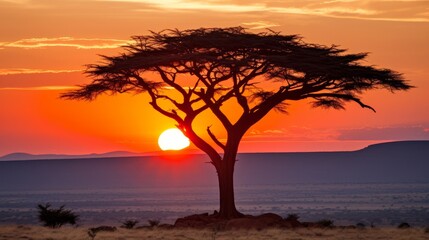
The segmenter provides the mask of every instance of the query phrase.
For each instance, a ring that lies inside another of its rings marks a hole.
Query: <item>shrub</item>
[[[38,217],[40,222],[42,222],[44,226],[54,228],[58,228],[65,224],[70,223],[68,224],[74,225],[78,219],[78,215],[74,214],[71,210],[68,210],[64,209],[65,205],[63,205],[59,208],[57,209],[53,209],[51,208],[51,204],[47,203],[45,205],[39,204],[38,207],[39,216]]]
[[[151,227],[155,227],[159,225],[160,224],[160,220],[148,220],[148,222]]]
[[[367,226],[363,223],[357,223],[356,226],[358,229],[363,229]]]
[[[410,224],[409,224],[405,222],[404,222],[400,224],[399,224],[397,228],[402,229],[410,228],[411,227]]]
[[[293,222],[298,221],[299,217],[298,214],[288,214],[288,216],[284,219],[287,221],[295,221]]]
[[[324,219],[317,222],[317,223],[320,227],[329,228],[333,227],[333,222],[332,220]]]
[[[123,222],[121,227],[123,228],[130,229],[134,228],[137,223],[139,223],[139,221],[135,220],[127,220]]]

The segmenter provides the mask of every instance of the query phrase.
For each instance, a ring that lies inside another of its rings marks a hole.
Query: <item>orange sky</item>
[[[96,54],[113,55],[122,51],[118,46],[126,43],[132,35],[148,34],[149,30],[158,31],[168,28],[186,29],[191,28],[244,26],[250,31],[259,31],[267,27],[285,34],[298,34],[304,37],[304,41],[328,45],[335,44],[354,52],[371,52],[366,64],[390,68],[402,73],[416,88],[409,91],[392,94],[383,90],[370,92],[363,96],[364,101],[377,109],[377,114],[350,104],[345,111],[313,109],[303,102],[291,104],[288,115],[273,112],[251,129],[242,142],[241,151],[316,151],[357,149],[371,143],[383,141],[419,139],[429,140],[429,60],[429,1],[393,0],[389,1],[355,0],[299,1],[207,0],[203,1],[185,0],[55,0],[0,0],[0,156],[13,152],[79,154],[120,150],[143,152],[158,151],[157,138],[163,130],[174,126],[174,122],[161,116],[149,107],[146,96],[104,96],[91,103],[61,100],[58,94],[77,84],[81,84],[90,81],[81,73],[85,64],[94,63],[101,59]],[[200,122],[211,122],[210,118],[206,117]],[[202,125],[201,132],[207,127]]]

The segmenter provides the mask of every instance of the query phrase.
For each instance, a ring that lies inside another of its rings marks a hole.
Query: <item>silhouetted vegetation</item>
[[[149,35],[132,37],[135,42],[125,47],[125,52],[115,57],[104,56],[104,61],[99,64],[91,64],[85,72],[93,78],[93,82],[82,86],[78,89],[61,94],[62,98],[73,99],[92,100],[104,93],[110,94],[130,92],[147,94],[150,99],[150,105],[161,114],[175,121],[178,127],[194,144],[208,155],[217,172],[220,191],[220,206],[216,216],[227,219],[244,216],[236,210],[234,193],[233,176],[237,153],[241,139],[251,127],[273,110],[285,113],[291,103],[301,100],[311,100],[312,106],[339,109],[344,109],[346,103],[353,102],[366,109],[375,110],[361,100],[361,93],[374,89],[387,89],[391,91],[407,90],[412,87],[397,72],[387,69],[364,65],[367,53],[348,53],[339,47],[305,43],[299,35],[283,35],[272,31],[257,33],[251,33],[240,27],[232,28],[206,28],[186,30],[166,30],[158,33],[153,32]],[[201,114],[208,112],[213,116],[213,121],[208,121],[206,126],[199,126],[197,131],[195,121]],[[218,122],[225,135],[219,136],[209,128]],[[235,106],[234,115],[229,112],[224,105]],[[198,130],[203,127],[207,130],[203,134]]]
[[[134,228],[139,221],[135,220],[127,220],[123,222],[121,227],[123,228],[130,229]]]
[[[284,219],[287,221],[298,221],[299,217],[298,214],[288,214],[288,216]]]
[[[43,223],[44,226],[54,228],[58,228],[65,224],[69,224],[74,225],[78,219],[78,215],[74,214],[71,210],[67,210],[63,208],[66,207],[63,205],[59,208],[55,209],[51,208],[51,204],[47,203],[45,205],[39,204],[38,206],[38,210],[39,216],[38,214],[39,221]]]
[[[323,219],[319,221],[318,220],[317,225],[324,228],[330,228],[334,226],[333,223],[333,221],[331,220],[325,219]]]
[[[356,226],[358,229],[362,229],[366,228],[366,225],[363,223],[357,223]]]
[[[410,224],[406,223],[408,222],[402,222],[404,223],[400,223],[397,228],[402,229],[406,229],[411,227]]]
[[[160,220],[148,220],[149,226],[151,227],[155,227],[159,225],[160,224]]]

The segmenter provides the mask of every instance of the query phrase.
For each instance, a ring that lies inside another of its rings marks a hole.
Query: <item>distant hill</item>
[[[217,186],[216,172],[205,154],[161,154],[149,156],[111,157],[120,153],[103,155],[107,157],[89,158],[50,160],[10,161],[0,161],[0,190],[15,190],[24,189],[28,190],[71,189],[136,188],[195,186]],[[242,153],[238,155],[235,171],[235,184],[240,185],[288,184],[311,183],[414,183],[418,182],[429,183],[429,141],[407,141],[376,144],[358,151],[346,152],[272,153]],[[48,155],[56,158],[60,155]]]
[[[140,153],[136,153],[124,151],[112,151],[114,152],[110,152],[98,154],[94,153],[90,154],[78,155],[53,154],[40,154],[18,153],[13,153],[0,157],[0,161],[23,160],[39,160],[62,159],[67,159],[90,158],[103,158],[120,157],[141,156],[144,154]]]
[[[280,183],[326,183],[347,182],[354,183],[377,182],[383,183],[400,182],[429,182],[429,141],[401,141],[399,142],[391,142],[371,145],[358,151],[340,152],[281,153],[257,154],[240,154],[236,167],[236,173],[237,183],[244,184],[269,184],[273,182]],[[265,165],[260,163],[266,161]]]
[[[374,152],[386,153],[401,152],[414,152],[424,150],[428,148],[429,146],[429,139],[428,141],[422,140],[417,140],[413,141],[405,141],[389,142],[381,143],[370,145],[367,147],[359,151]]]

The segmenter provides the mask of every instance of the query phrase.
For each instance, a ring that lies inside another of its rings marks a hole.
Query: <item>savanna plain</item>
[[[319,239],[334,240],[347,239],[352,240],[356,239],[399,240],[420,240],[429,239],[429,230],[422,228],[411,228],[407,229],[387,228],[348,229],[340,228],[326,228],[328,229],[314,228],[282,229],[275,228],[260,230],[236,230],[220,231],[208,229],[124,229],[119,228],[116,232],[100,232],[94,237],[88,236],[88,229],[84,227],[65,227],[58,229],[54,229],[38,226],[18,226],[4,226],[0,227],[0,240],[20,239],[35,240],[74,240],[91,239],[118,240],[149,239],[160,240],[175,239],[179,240],[202,239],[218,240],[227,239],[234,239],[238,240],[243,239],[302,240],[314,240]]]

